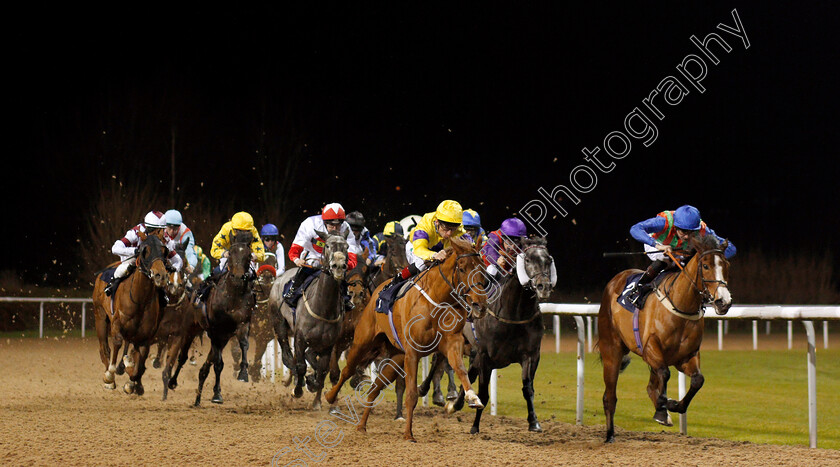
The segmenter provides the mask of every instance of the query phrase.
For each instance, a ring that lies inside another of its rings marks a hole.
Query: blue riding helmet
[[[180,226],[183,222],[181,213],[178,210],[171,209],[165,212],[165,221],[167,225]]]
[[[481,228],[481,222],[479,214],[475,211],[471,209],[468,209],[463,211],[462,223],[464,227],[474,227]]]
[[[260,236],[264,237],[269,236],[279,236],[279,231],[277,227],[273,224],[269,223],[262,226],[260,232]]]
[[[673,219],[675,227],[684,230],[695,231],[700,229],[701,216],[698,209],[689,205],[685,205],[680,207],[674,212]]]

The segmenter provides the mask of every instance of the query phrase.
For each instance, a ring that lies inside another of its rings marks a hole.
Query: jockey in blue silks
[[[644,244],[644,248],[652,262],[629,295],[630,300],[635,306],[636,300],[652,288],[651,282],[661,272],[669,266],[673,266],[673,261],[665,254],[672,251],[684,255],[690,255],[692,251],[688,240],[693,236],[713,235],[721,244],[725,241],[703,222],[698,209],[689,205],[684,205],[673,211],[664,211],[651,218],[633,225],[630,230],[631,237]],[[735,255],[736,247],[730,242],[724,252],[725,259]]]

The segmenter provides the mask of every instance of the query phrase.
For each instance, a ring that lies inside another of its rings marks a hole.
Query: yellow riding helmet
[[[383,230],[383,234],[386,236],[391,236],[395,235],[404,236],[404,231],[402,225],[395,221],[391,221],[386,224]]]
[[[246,212],[237,212],[231,219],[231,228],[238,230],[250,230],[254,228],[254,222],[252,216]]]
[[[462,206],[458,202],[451,200],[445,200],[438,205],[435,216],[438,220],[454,224],[462,224],[463,212]]]

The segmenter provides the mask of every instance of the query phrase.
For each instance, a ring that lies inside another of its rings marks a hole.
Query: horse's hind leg
[[[445,360],[445,368],[444,370],[448,377],[449,383],[447,387],[448,391],[446,399],[450,401],[458,399],[458,390],[455,381],[456,377],[453,370],[449,364]]]
[[[429,373],[432,373],[433,393],[432,402],[438,406],[445,406],[445,400],[441,388],[441,380],[447,365],[445,356],[440,353],[435,353],[432,359],[438,362],[437,363],[433,363],[434,371]]]
[[[120,350],[123,344],[123,339],[119,334],[112,336],[111,343],[111,347],[109,364],[104,377],[105,388],[110,389],[115,389],[115,377],[117,365],[117,361],[119,358]]]
[[[419,397],[425,397],[433,383],[438,370],[438,366],[442,364],[445,359],[443,357],[441,353],[436,353],[432,356],[430,365],[429,372],[426,377],[423,381],[418,387],[418,393]]]
[[[381,361],[378,367],[378,375],[371,383],[360,383],[360,387],[366,384],[370,384],[370,387],[362,395],[367,395],[367,399],[362,404],[365,409],[357,425],[357,431],[366,432],[366,424],[372,408],[379,403],[378,398],[381,391],[396,379],[400,379],[405,377],[405,373],[402,369],[405,357],[403,354],[399,354],[390,359],[385,359]],[[414,402],[416,405],[416,396]]]
[[[165,342],[157,342],[157,351],[155,355],[152,359],[152,364],[153,368],[157,369],[161,367],[161,363],[163,359],[163,353],[166,347]]]
[[[671,399],[667,400],[666,406],[669,411],[682,414],[686,412],[691,401],[704,383],[704,377],[700,371],[699,366],[699,355],[695,354],[691,359],[680,365],[678,365],[678,369],[691,378],[689,389],[682,400],[678,401]]]
[[[615,441],[614,418],[617,402],[617,380],[622,369],[623,361],[629,350],[625,347],[615,329],[608,308],[605,315],[603,304],[598,321],[598,330],[599,338],[598,345],[602,363],[605,388],[602,401],[606,420],[607,431],[605,442],[610,444]]]
[[[295,351],[294,355],[295,359],[295,365],[294,372],[296,377],[295,386],[293,393],[294,397],[298,398],[302,397],[307,367],[307,363],[305,358],[306,344],[306,340],[300,336],[295,338],[294,346],[295,344]]]
[[[396,402],[396,408],[394,420],[399,421],[405,420],[403,413],[403,400],[406,387],[406,383],[404,377],[397,376],[395,384]]]
[[[196,407],[200,406],[200,403],[203,386],[209,373],[211,364],[212,365],[218,356],[215,354],[221,350],[214,345],[211,345],[210,352],[201,368],[200,368],[198,376],[199,378],[194,405]]]
[[[223,357],[223,347],[227,341],[225,341],[219,344],[219,348],[216,354],[216,359],[214,359],[213,364],[215,376],[214,394],[211,400],[212,403],[221,404],[223,403],[221,392],[221,374],[224,366]],[[243,353],[243,360],[246,360],[246,354]]]

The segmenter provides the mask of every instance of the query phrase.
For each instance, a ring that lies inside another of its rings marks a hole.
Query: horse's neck
[[[701,303],[701,297],[693,282],[696,278],[699,265],[698,256],[695,255],[678,275],[668,293],[673,304],[679,310],[689,313],[699,310]]]
[[[434,280],[427,279],[424,284],[427,287],[422,287],[427,294],[434,300],[439,303],[446,302],[450,302],[454,291],[446,281],[451,281],[454,269],[457,261],[447,261],[435,267],[428,270],[427,274],[434,274]],[[433,269],[438,269],[438,271],[433,271]],[[452,284],[457,288],[457,284]]]
[[[537,299],[535,294],[528,294],[526,288],[519,281],[515,275],[510,274],[503,285],[499,299],[494,302],[499,303],[499,309],[504,307],[512,311],[512,319],[532,316],[537,304]]]

